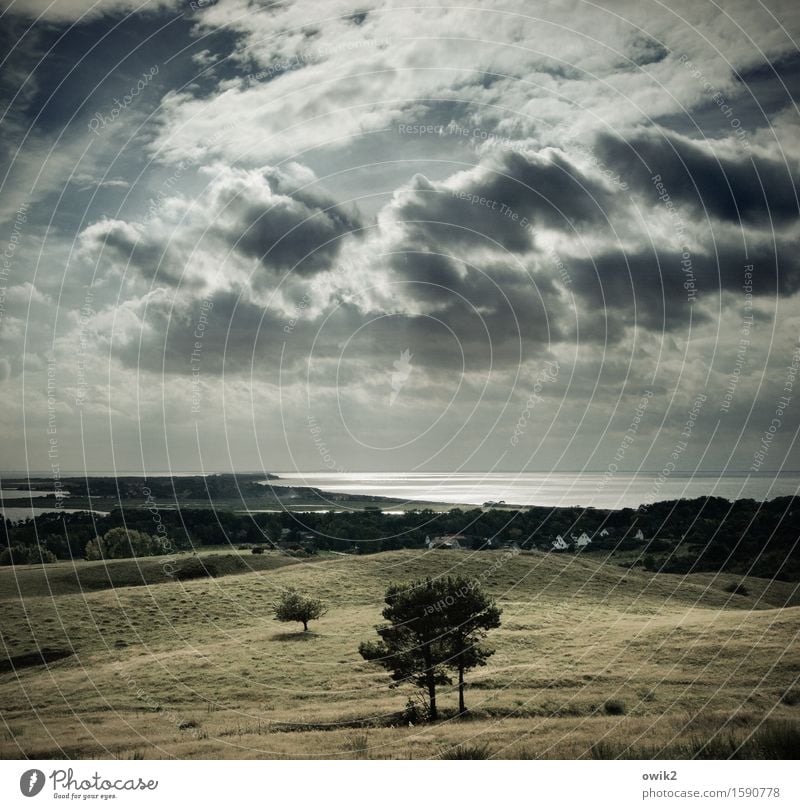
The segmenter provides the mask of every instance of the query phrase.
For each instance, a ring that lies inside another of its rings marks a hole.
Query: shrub
[[[624,702],[615,699],[613,700],[607,700],[603,706],[604,712],[608,715],[624,715],[626,712],[626,707]]]
[[[781,695],[780,701],[784,704],[790,706],[796,705],[800,703],[800,688],[791,688]]]
[[[423,693],[422,694],[408,697],[405,708],[401,715],[402,722],[413,725],[419,722],[425,722],[429,720],[430,716],[429,706]]]
[[[349,737],[345,742],[344,749],[352,753],[356,758],[363,759],[369,758],[369,739],[367,733],[361,733]]]
[[[140,531],[118,527],[110,529],[103,537],[95,537],[86,544],[86,560],[116,559],[169,554],[169,546],[166,540],[160,537],[146,534]]]
[[[252,546],[251,553],[254,554],[262,554],[265,552],[264,551],[263,547],[257,546],[253,547]]]
[[[218,574],[218,567],[212,562],[205,562],[198,557],[194,557],[187,560],[174,570],[172,577],[179,581],[199,578],[214,577]]]
[[[623,759],[627,757],[636,758],[635,755],[625,756],[629,752],[626,747],[616,742],[603,739],[593,744],[589,751],[591,758],[595,760],[610,760]]]
[[[800,723],[793,721],[780,721],[770,722],[762,726],[745,744],[743,750],[746,758],[755,758],[789,760],[796,760],[800,758]]]
[[[486,760],[491,758],[491,751],[487,744],[460,744],[453,747],[445,749],[440,753],[439,758],[446,760]]]
[[[743,596],[747,596],[750,594],[749,591],[743,583],[739,582],[732,582],[725,586],[724,590],[729,593]]]
[[[321,617],[328,611],[320,600],[305,597],[293,588],[289,588],[283,592],[273,607],[275,619],[282,622],[298,622],[303,624],[304,631],[308,631],[308,622]]]
[[[749,737],[730,731],[715,734],[705,738],[699,737],[684,739],[664,747],[645,745],[629,746],[622,742],[610,740],[600,740],[589,749],[592,759],[681,759],[722,760],[731,759],[748,760],[761,759],[796,760],[800,755],[800,723],[791,721],[776,721],[764,724]]]
[[[29,546],[18,544],[4,549],[0,554],[0,565],[6,566],[15,565],[49,563],[57,561],[56,556],[50,551],[45,548],[41,548],[38,546]]]

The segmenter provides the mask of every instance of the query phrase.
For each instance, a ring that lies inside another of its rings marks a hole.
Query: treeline
[[[147,478],[139,476],[99,477],[61,477],[60,484],[71,498],[88,498],[145,501],[151,496],[162,502],[179,502],[186,499],[211,501],[223,498],[240,499],[249,495],[262,496],[267,488],[261,482],[277,478],[273,474],[260,473],[256,474],[224,474],[177,476],[162,476]],[[9,488],[17,487],[43,493],[51,491],[54,485],[51,478],[22,478],[5,480],[4,487]]]
[[[799,530],[800,498],[783,497],[764,503],[751,500],[730,501],[711,497],[657,503],[637,509],[609,510],[573,507],[533,507],[515,511],[492,509],[453,510],[443,513],[424,510],[389,515],[379,511],[295,513],[241,513],[209,509],[161,507],[155,494],[150,507],[112,511],[108,516],[52,512],[15,524],[6,522],[3,543],[7,548],[35,548],[60,559],[85,558],[88,543],[120,527],[168,541],[169,546],[179,550],[220,544],[249,545],[312,554],[321,550],[366,554],[406,548],[423,548],[428,538],[457,535],[461,547],[485,551],[515,544],[522,549],[549,551],[558,534],[568,539],[584,532],[592,538],[588,552],[625,553],[624,563],[666,572],[723,571],[793,580],[800,580]],[[640,530],[645,540],[635,538]]]
[[[764,502],[747,499],[731,502],[721,498],[705,498],[658,503],[638,510],[640,522],[648,528],[645,534],[653,539],[645,546],[642,564],[648,569],[662,572],[679,573],[722,571],[790,581],[800,581],[800,498],[787,496]]]

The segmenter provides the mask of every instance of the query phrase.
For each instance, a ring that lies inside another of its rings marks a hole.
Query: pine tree
[[[365,659],[378,663],[390,672],[395,684],[410,682],[426,690],[428,696],[429,718],[434,722],[438,717],[436,686],[452,683],[447,670],[453,669],[458,672],[460,712],[464,713],[464,673],[484,663],[493,652],[479,645],[489,629],[499,626],[500,611],[475,581],[463,578],[448,577],[443,579],[416,581],[407,585],[393,584],[386,591],[383,617],[390,623],[375,628],[381,641],[361,644],[358,651]]]

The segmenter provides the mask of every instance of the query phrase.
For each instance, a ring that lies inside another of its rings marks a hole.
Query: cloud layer
[[[4,273],[1,425],[14,467],[47,468],[48,378],[56,387],[60,464],[100,468],[177,465],[280,469],[321,467],[308,417],[346,468],[607,468],[645,387],[657,393],[625,462],[655,469],[665,462],[699,392],[709,396],[682,464],[747,469],[791,370],[797,339],[800,131],[797,118],[797,10],[787,2],[769,12],[748,3],[662,5],[620,2],[607,10],[580,2],[546,4],[535,13],[520,1],[407,9],[382,1],[362,10],[347,2],[140,4],[122,0],[97,4],[5,2],[11,39],[2,91],[6,140],[1,237],[11,245]],[[522,445],[508,440],[544,367],[559,371],[536,389],[534,424]],[[791,408],[780,417],[789,452],[774,452],[770,469],[798,460],[791,437],[798,417]],[[125,90],[155,65],[158,78],[128,102]],[[88,122],[118,105],[121,112],[107,128],[93,132]],[[86,419],[97,424],[87,457]],[[406,370],[401,391],[395,390],[397,361]]]

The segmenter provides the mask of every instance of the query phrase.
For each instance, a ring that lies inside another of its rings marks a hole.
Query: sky
[[[762,472],[800,468],[800,307],[799,197],[800,6],[793,2],[624,2],[491,0],[418,4],[380,0],[195,0],[0,0],[0,469],[66,473],[70,471],[563,471]]]

